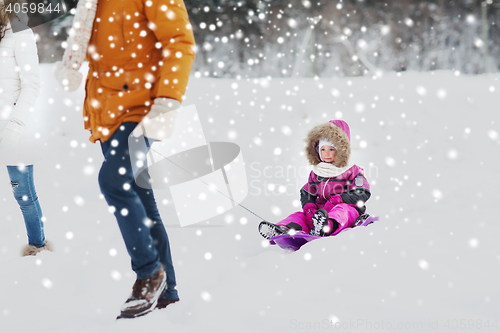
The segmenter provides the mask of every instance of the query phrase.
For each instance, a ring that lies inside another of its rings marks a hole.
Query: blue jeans
[[[101,146],[105,159],[101,167],[99,175],[99,183],[101,191],[109,206],[114,207],[114,214],[116,218],[128,252],[131,258],[132,268],[136,273],[138,279],[146,279],[154,275],[162,264],[167,276],[167,289],[161,297],[168,299],[177,299],[175,274],[172,262],[168,237],[160,216],[152,190],[139,187],[135,182],[129,152],[128,137],[138,123],[126,122],[105,142],[101,142]],[[147,172],[143,172],[144,177],[148,177]],[[146,155],[148,150],[142,152]]]
[[[33,165],[21,167],[15,166],[7,166],[8,173],[10,178],[14,196],[20,206],[24,219],[27,231],[28,239],[28,243],[36,247],[41,247],[45,244],[44,227],[42,219],[43,215],[40,207],[34,184],[33,171]]]

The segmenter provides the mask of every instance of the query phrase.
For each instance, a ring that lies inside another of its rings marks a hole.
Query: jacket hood
[[[329,122],[315,126],[308,134],[306,140],[306,155],[308,160],[311,165],[318,165],[321,161],[317,148],[320,139],[324,138],[334,143],[337,151],[335,159],[332,164],[337,167],[347,167],[351,151],[350,144],[350,130],[348,125],[345,121],[339,120],[331,120]]]

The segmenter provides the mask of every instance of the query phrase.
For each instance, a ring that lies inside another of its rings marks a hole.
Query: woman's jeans
[[[167,276],[167,289],[162,297],[168,299],[177,299],[176,283],[174,270],[172,262],[168,237],[161,219],[152,190],[139,187],[135,182],[129,152],[128,138],[138,123],[126,122],[105,142],[101,142],[101,146],[105,159],[99,172],[99,184],[102,192],[108,204],[113,210],[128,252],[131,258],[132,268],[136,273],[138,279],[146,279],[154,275],[162,264]],[[143,152],[145,157],[149,149]]]
[[[44,227],[42,219],[43,217],[35,189],[33,174],[33,165],[29,165],[27,166],[7,166],[8,173],[10,178],[14,196],[20,206],[24,219],[27,231],[28,239],[28,243],[36,247],[41,247],[45,245]]]

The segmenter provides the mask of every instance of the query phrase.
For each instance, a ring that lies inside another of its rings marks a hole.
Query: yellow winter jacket
[[[86,82],[86,95],[84,105],[85,128],[91,131],[90,141],[100,140],[104,142],[125,122],[140,122],[149,111],[155,97],[167,97],[181,101],[186,89],[189,75],[194,59],[194,37],[183,0],[99,0],[86,58],[89,63],[89,70]]]

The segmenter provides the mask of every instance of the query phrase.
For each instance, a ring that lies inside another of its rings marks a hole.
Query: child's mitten
[[[156,98],[152,106],[150,111],[143,119],[134,130],[133,133],[134,137],[138,137],[142,135],[150,139],[158,140],[160,141],[164,139],[170,138],[173,132],[177,114],[176,110],[181,106],[180,102],[176,100],[168,98]]]
[[[311,202],[309,203],[308,203],[303,207],[303,211],[306,218],[306,221],[309,226],[312,225],[312,218],[314,214],[317,210],[318,209],[317,205]]]
[[[337,194],[337,195],[332,196],[326,203],[324,207],[324,209],[328,212],[332,209],[337,205],[341,203],[343,203],[341,196]]]

